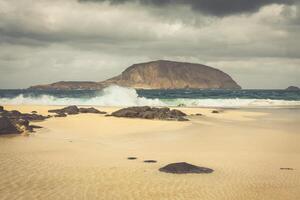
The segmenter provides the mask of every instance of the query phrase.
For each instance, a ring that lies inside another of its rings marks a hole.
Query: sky
[[[26,88],[32,85],[50,83],[58,81],[101,81],[119,74],[131,64],[161,59],[205,64],[219,69],[227,73],[245,89],[280,89],[293,85],[300,86],[300,0],[168,0],[0,0],[0,89]]]

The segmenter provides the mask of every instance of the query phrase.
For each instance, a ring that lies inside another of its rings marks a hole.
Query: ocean
[[[146,105],[151,106],[176,106],[199,107],[222,107],[229,108],[252,107],[268,107],[272,108],[281,107],[300,107],[300,91],[274,90],[221,90],[217,89],[211,90],[191,89],[169,90],[138,90],[117,86],[110,86],[100,91],[88,90],[53,90],[49,91],[37,90],[0,90],[0,105],[12,105],[25,104],[32,105],[81,105],[104,106],[142,106]]]

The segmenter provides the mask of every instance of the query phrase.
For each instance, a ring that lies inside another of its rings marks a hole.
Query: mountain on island
[[[241,87],[227,74],[218,69],[200,64],[195,64],[191,63],[170,61],[163,60],[154,61],[145,63],[135,64],[129,67],[119,75],[105,81],[99,82],[59,82],[46,85],[39,85],[30,87],[29,89],[55,90],[62,89],[93,89],[97,90],[112,85],[116,85],[141,89],[182,89],[186,88],[197,89],[241,89]]]

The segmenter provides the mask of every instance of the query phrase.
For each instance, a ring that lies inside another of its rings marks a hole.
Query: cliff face
[[[115,84],[128,87],[148,89],[178,89],[182,88],[209,89],[241,89],[241,87],[227,74],[217,69],[203,65],[199,64],[186,63],[169,61],[160,60],[146,63],[135,64],[128,68],[120,75],[101,83],[105,85]]]
[[[117,85],[135,88],[146,89],[181,89],[185,88],[202,89],[241,89],[241,87],[227,74],[217,69],[205,65],[170,61],[160,60],[146,63],[136,64],[133,65],[128,68],[120,75],[102,82],[59,82],[47,85],[33,86],[29,89],[101,89],[104,87],[115,84]]]

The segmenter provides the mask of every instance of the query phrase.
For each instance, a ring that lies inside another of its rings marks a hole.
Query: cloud
[[[48,83],[63,80],[90,80],[99,81],[118,74],[131,64],[141,62],[159,59],[164,59],[202,63],[217,67],[231,75],[246,88],[257,88],[261,87],[278,88],[280,84],[283,88],[291,84],[300,85],[299,73],[300,59],[300,43],[299,4],[289,5],[272,4],[263,7],[257,12],[246,15],[233,15],[222,17],[215,17],[196,12],[191,12],[190,8],[181,4],[169,6],[161,7],[132,3],[117,4],[103,3],[80,3],[76,0],[55,0],[51,1],[43,0],[38,1],[22,0],[0,1],[0,87],[5,88],[27,87],[35,84]],[[283,74],[275,84],[270,84],[268,79],[262,78],[265,76],[278,77],[278,74]],[[32,78],[32,74],[40,73],[40,76]],[[26,6],[30,1],[32,6]]]
[[[290,5],[296,2],[296,0],[78,0],[81,2],[104,2],[108,1],[113,4],[120,4],[130,2],[137,2],[144,5],[166,6],[170,6],[174,5],[179,4],[190,6],[193,10],[203,12],[203,13],[215,16],[224,16],[245,13],[250,13],[258,11],[262,7],[267,5],[276,4],[281,4]]]

